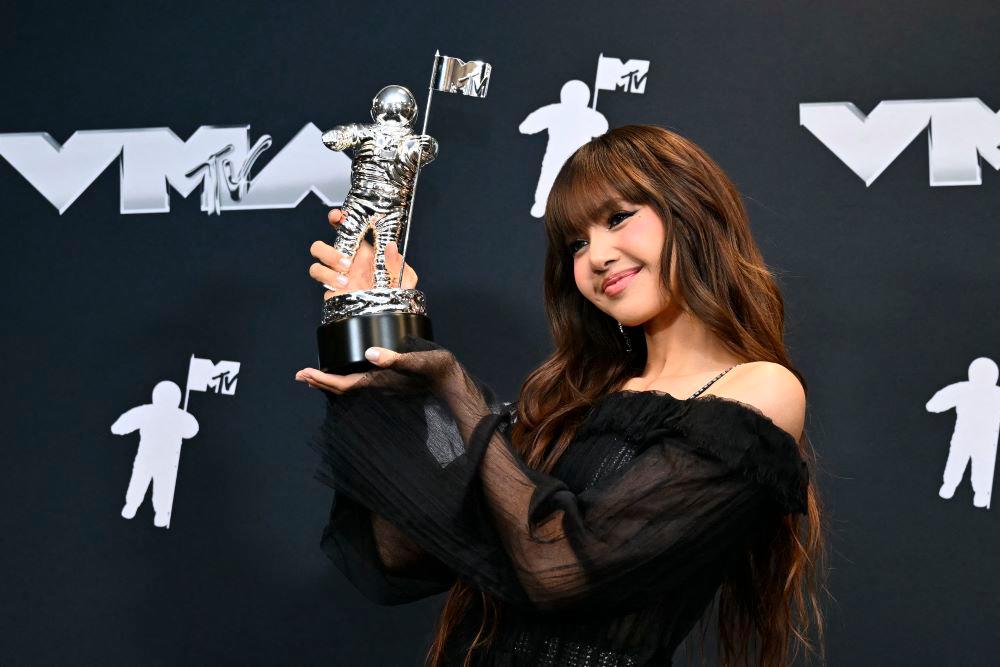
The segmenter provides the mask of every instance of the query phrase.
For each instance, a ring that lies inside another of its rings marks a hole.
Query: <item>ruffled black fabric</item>
[[[675,436],[677,446],[695,448],[709,454],[767,487],[782,510],[788,513],[807,513],[808,469],[795,438],[754,406],[731,398],[708,394],[696,398],[680,399],[668,393],[655,390],[621,390],[606,395],[596,402],[589,415],[578,431],[581,436],[612,432],[640,442]]]
[[[491,651],[477,657],[476,665],[598,665],[598,661],[631,666],[666,663],[711,598],[728,569],[788,511],[802,511],[806,478],[793,438],[747,405],[705,397],[682,401],[659,392],[615,392],[595,403],[552,475],[529,468],[510,443],[509,427],[517,409],[502,402],[447,351],[431,341],[409,338],[394,367],[374,370],[344,394],[327,393],[326,416],[312,443],[323,456],[316,476],[335,489],[337,499],[322,541],[325,551],[350,580],[373,600],[393,605],[444,590],[459,578],[511,610]],[[480,619],[471,615],[453,637],[473,637]],[[464,652],[458,646],[453,664],[459,664]]]

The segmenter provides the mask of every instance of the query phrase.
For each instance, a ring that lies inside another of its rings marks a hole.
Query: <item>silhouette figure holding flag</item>
[[[530,113],[518,127],[521,134],[534,134],[547,129],[549,137],[535,194],[535,200],[530,212],[533,217],[540,218],[544,216],[549,192],[559,171],[565,162],[578,148],[592,139],[607,132],[609,126],[606,117],[596,109],[598,90],[621,91],[642,94],[645,90],[650,61],[632,59],[624,61],[613,57],[608,57],[601,53],[598,59],[592,102],[589,107],[590,90],[584,81],[572,80],[565,83],[560,92],[560,102],[546,105]]]
[[[152,502],[155,512],[154,525],[158,527],[169,527],[182,440],[193,438],[198,432],[200,426],[194,417],[178,407],[181,399],[180,387],[172,381],[161,381],[153,388],[152,403],[135,407],[122,414],[111,427],[111,433],[118,435],[125,435],[140,430],[140,442],[133,466],[133,471],[126,494],[126,502],[121,513],[124,518],[133,519],[151,481],[153,485]]]
[[[140,430],[140,442],[121,515],[127,519],[133,519],[151,481],[153,486],[152,501],[155,512],[154,526],[169,528],[180,456],[182,440],[194,438],[200,428],[197,420],[187,412],[188,399],[191,391],[211,392],[234,396],[240,368],[240,362],[222,361],[217,363],[191,355],[183,408],[179,408],[182,393],[176,383],[162,380],[154,387],[151,404],[145,404],[131,409],[120,416],[111,427],[112,434],[123,435]]]

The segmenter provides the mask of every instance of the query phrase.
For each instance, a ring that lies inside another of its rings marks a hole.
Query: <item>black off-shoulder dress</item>
[[[517,406],[499,401],[489,387],[470,374],[445,348],[420,338],[408,338],[405,350],[412,351],[390,369],[376,369],[342,395],[327,393],[326,417],[311,443],[323,454],[317,477],[334,488],[335,497],[321,543],[326,554],[366,597],[381,604],[401,604],[448,590],[458,577],[501,604],[498,634],[489,649],[475,652],[473,665],[547,665],[567,667],[630,667],[671,664],[672,654],[711,602],[728,568],[758,540],[768,540],[783,514],[805,513],[808,472],[795,439],[753,406],[709,394],[679,399],[663,392],[622,390],[597,399],[549,476],[528,467],[511,446],[509,434]],[[447,645],[447,664],[460,665],[483,619],[477,600]]]

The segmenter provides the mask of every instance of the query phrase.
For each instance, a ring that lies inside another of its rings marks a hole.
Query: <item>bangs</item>
[[[595,141],[582,147],[566,162],[553,184],[548,198],[545,218],[550,239],[560,243],[584,236],[588,227],[595,223],[603,223],[609,215],[620,209],[622,202],[638,204],[647,203],[650,197],[629,173],[628,167],[620,162],[603,155]]]

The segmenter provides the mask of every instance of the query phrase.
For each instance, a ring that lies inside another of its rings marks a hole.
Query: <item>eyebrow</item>
[[[607,199],[598,206],[594,211],[593,217],[596,218],[601,219],[620,209],[626,202],[619,197],[613,197]]]

